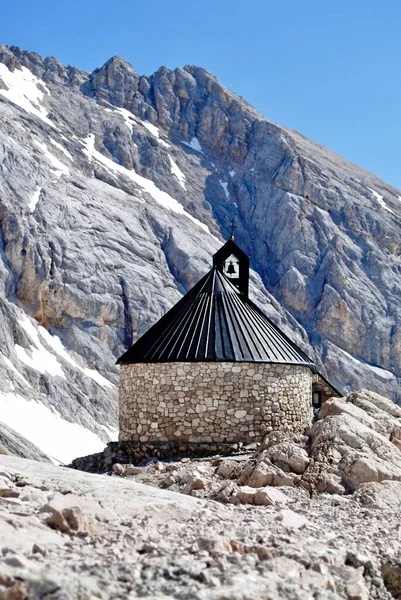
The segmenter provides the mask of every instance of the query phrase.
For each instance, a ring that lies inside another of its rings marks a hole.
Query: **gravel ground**
[[[12,457],[0,456],[0,530],[1,534],[0,599],[46,598],[54,600],[79,599],[174,598],[185,599],[254,600],[282,598],[294,600],[345,598],[352,600],[373,598],[388,599],[401,596],[400,537],[399,510],[364,506],[352,496],[317,494],[312,497],[303,489],[286,487],[265,489],[271,493],[271,504],[264,506],[223,504],[161,489],[116,476],[95,475]],[[146,479],[156,485],[158,480],[165,476],[172,464],[161,467],[154,465],[131,477]],[[176,465],[181,473],[193,475],[194,463],[186,461]],[[214,468],[209,461],[199,461],[196,468],[202,467],[204,478],[208,469]]]

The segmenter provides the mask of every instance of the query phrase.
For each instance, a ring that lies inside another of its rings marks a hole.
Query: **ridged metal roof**
[[[224,274],[214,267],[169,311],[136,342],[116,363],[121,364],[156,362],[185,362],[200,361],[257,362],[280,363],[314,366],[312,361],[251,301],[234,286]]]

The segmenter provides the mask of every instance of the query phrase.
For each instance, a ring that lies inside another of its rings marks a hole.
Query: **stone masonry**
[[[311,400],[312,380],[311,369],[302,366],[266,363],[210,362],[191,363],[138,363],[121,365],[119,418],[120,422],[120,440],[152,441],[156,442],[169,441],[208,443],[216,442],[229,443],[241,442],[246,443],[260,441],[267,432],[287,426],[294,428],[303,428],[310,424],[312,416]]]
[[[316,391],[320,391],[321,395],[321,402],[322,404],[331,398],[341,396],[341,394],[331,386],[329,382],[321,377],[320,375],[317,375],[317,381],[313,381],[312,388],[312,392]]]

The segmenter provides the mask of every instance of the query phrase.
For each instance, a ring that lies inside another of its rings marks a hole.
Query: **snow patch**
[[[121,107],[116,107],[112,109],[106,107],[105,111],[110,112],[116,112],[120,114],[123,118],[127,126],[131,133],[132,135],[133,131],[133,122],[136,122],[137,120],[131,112]]]
[[[36,445],[53,459],[64,464],[71,462],[74,458],[102,451],[106,444],[94,433],[75,423],[70,423],[51,410],[41,402],[29,401],[17,394],[9,393],[0,393],[0,408],[1,420],[7,425]]]
[[[225,193],[227,199],[230,199],[230,195],[228,189],[228,183],[223,181],[219,180],[219,182]]]
[[[134,117],[133,116],[128,110],[121,107],[115,109],[123,118],[127,126],[131,133],[132,135],[133,131],[133,121],[135,121]]]
[[[387,370],[380,367],[368,364],[362,363],[366,366],[371,370],[373,371],[379,376],[383,378],[388,380],[395,379],[395,375],[391,372]]]
[[[0,89],[0,94],[7,99],[27,112],[37,117],[55,129],[58,129],[47,116],[48,112],[41,104],[44,97],[44,93],[50,94],[45,84],[33,74],[25,67],[17,68],[12,72],[4,64],[0,64],[0,76],[7,89]]]
[[[180,169],[176,163],[169,154],[168,156],[170,161],[171,168],[171,172],[176,178],[183,189],[186,190],[186,186],[185,183],[186,179],[184,174]]]
[[[338,347],[341,353],[342,353],[349,359],[356,363],[361,367],[368,368],[379,376],[387,380],[395,379],[395,375],[392,372],[382,368],[362,361],[354,357],[350,354],[344,350]]]
[[[113,387],[115,386],[96,370],[82,367],[69,355],[58,336],[52,335],[42,326],[38,326],[38,331],[47,344],[61,357],[73,367],[81,371],[85,375],[93,380],[103,387]]]
[[[110,439],[110,441],[118,441],[119,435],[119,430],[114,428],[112,429],[107,427],[107,426],[98,424],[100,425],[99,426],[103,429]]]
[[[95,149],[95,135],[90,133],[84,141],[85,147],[83,150],[84,154],[91,160],[96,160],[112,172],[121,174],[129,178],[138,185],[145,191],[152,196],[155,201],[162,206],[178,214],[182,214],[210,234],[209,228],[203,223],[184,210],[183,206],[176,200],[166,192],[159,189],[153,181],[139,175],[133,170],[129,170],[108,158]]]
[[[49,152],[47,145],[43,143],[36,140],[35,139],[34,143],[41,151],[45,156],[52,167],[54,173],[57,178],[61,177],[64,173],[66,175],[70,175],[70,171],[59,159]]]
[[[43,346],[36,348],[31,345],[30,355],[27,350],[18,344],[15,344],[15,351],[20,361],[32,369],[39,371],[41,373],[47,373],[53,376],[58,376],[65,379],[65,375],[60,364],[55,356],[47,351]]]
[[[235,175],[235,171],[233,170],[232,169],[229,173],[229,174],[232,179]]]
[[[37,328],[41,336],[48,345],[60,356],[73,367],[78,367],[77,364],[67,352],[64,347],[60,339],[56,336],[51,335],[44,327],[38,325]],[[34,326],[33,328],[36,334]]]
[[[30,200],[28,206],[29,208],[31,213],[33,213],[39,201],[41,192],[43,188],[39,187],[37,187]]]
[[[142,121],[143,126],[145,126],[145,127],[154,137],[159,138],[159,130],[156,126],[149,122],[150,121],[144,120],[146,121]]]
[[[28,387],[32,389],[31,385],[27,380],[18,370],[14,365],[4,354],[0,353],[0,356],[10,370],[14,372],[23,383]],[[11,382],[10,385],[12,385]]]
[[[40,341],[38,332],[27,316],[23,315],[19,320],[19,322],[30,338],[32,342],[29,353],[25,348],[15,343],[15,349],[18,359],[29,367],[42,373],[47,373],[54,376],[58,376],[65,379],[65,376],[62,367],[55,356],[44,347]]]
[[[73,157],[67,149],[65,149],[63,145],[50,138],[50,140],[51,144],[58,148],[69,160],[73,161]]]
[[[30,338],[32,342],[31,348],[29,352],[24,348],[16,343],[15,348],[17,356],[23,363],[39,372],[61,377],[65,379],[65,375],[61,365],[57,359],[57,357],[46,349],[40,340],[40,336],[52,350],[74,368],[80,371],[86,376],[90,378],[103,387],[113,388],[115,386],[96,370],[85,367],[81,367],[68,353],[59,338],[50,334],[45,328],[39,325],[36,328],[26,315],[23,315],[19,322]]]
[[[371,192],[381,206],[393,214],[395,213],[388,207],[383,198],[384,198],[384,196],[379,194],[378,192],[368,187],[367,189]]]
[[[109,381],[96,370],[87,368],[81,368],[82,372],[88,377],[92,379],[97,383],[103,387],[113,387],[113,384]]]
[[[193,137],[190,142],[182,141],[181,143],[200,153],[203,153],[203,150],[197,137]]]
[[[169,149],[170,145],[163,140],[162,140],[160,136],[160,129],[148,121],[147,120],[143,121],[138,121],[158,140],[161,145]]]
[[[83,152],[88,158],[91,162],[93,159],[94,153],[96,152],[95,147],[95,135],[93,134],[89,134],[85,139],[83,143],[84,143],[85,148],[84,146]]]
[[[120,114],[124,119],[127,126],[130,130],[132,135],[133,131],[133,122],[144,127],[158,140],[159,144],[169,149],[171,145],[164,141],[160,136],[160,132],[159,128],[148,121],[147,120],[143,121],[137,117],[132,113],[126,109],[120,107],[111,109],[109,108],[105,108],[105,111],[110,112],[116,112]]]

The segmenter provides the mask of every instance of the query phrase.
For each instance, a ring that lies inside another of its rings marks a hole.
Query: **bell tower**
[[[232,220],[231,227],[231,235],[228,241],[213,255],[213,267],[217,268],[222,273],[236,286],[241,294],[248,298],[249,280],[249,258],[245,253],[234,241],[234,232],[235,224]]]

